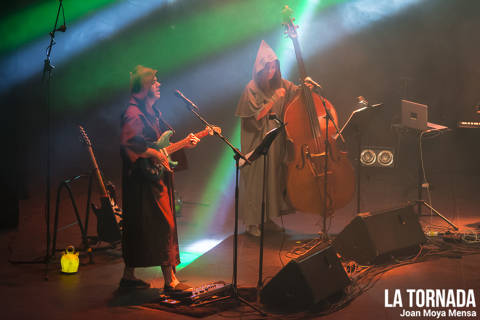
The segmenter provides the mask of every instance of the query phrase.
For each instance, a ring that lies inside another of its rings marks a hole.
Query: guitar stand
[[[110,245],[111,246],[92,249],[91,245],[99,241],[97,236],[87,236],[88,232],[88,226],[90,213],[92,186],[94,171],[89,174],[83,174],[61,182],[57,190],[56,206],[55,210],[54,225],[54,229],[51,253],[50,257],[54,257],[57,250],[56,247],[56,243],[58,224],[60,198],[63,188],[67,190],[75,215],[77,223],[80,229],[82,239],[80,251],[86,251],[89,259],[88,264],[93,264],[93,251],[115,248],[117,243],[115,242]],[[89,178],[86,205],[85,223],[82,222],[77,204],[73,192],[70,185],[81,178],[85,178]],[[48,258],[47,263],[47,271],[48,269]]]
[[[80,228],[82,240],[82,249],[88,253],[89,259],[89,264],[93,263],[92,251],[90,247],[89,242],[87,235],[89,215],[91,194],[93,177],[92,173],[88,174],[84,174],[62,181],[59,186],[57,190],[56,204],[55,211],[53,233],[52,247],[51,256],[55,256],[56,248],[56,243],[58,224],[60,197],[63,189],[67,190],[75,215],[77,221],[76,222]],[[81,178],[89,177],[87,199],[85,224],[82,223],[77,205],[70,184],[80,179]]]

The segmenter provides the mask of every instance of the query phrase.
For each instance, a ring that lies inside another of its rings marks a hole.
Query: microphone
[[[60,27],[55,30],[56,31],[65,32],[67,28],[66,25],[61,25]]]
[[[312,84],[313,86],[318,88],[321,89],[322,89],[322,86],[309,77],[307,76],[304,80],[304,82],[308,82]]]
[[[269,120],[273,120],[280,124],[284,124],[283,123],[278,117],[275,113],[271,113],[273,114],[269,114],[268,117]]]
[[[281,121],[275,113],[271,113],[273,114],[269,114],[268,117],[269,120],[273,120],[281,127],[285,126],[285,124],[282,120]]]
[[[66,32],[67,27],[65,26],[67,25],[62,25],[53,31],[49,33],[53,38],[54,33],[58,31],[61,32]]]
[[[362,96],[358,96],[357,99],[357,106],[361,108],[364,107],[369,107],[369,104],[367,100]]]
[[[198,111],[199,111],[199,108],[190,100],[186,97],[177,89],[178,90],[175,90],[176,95],[189,104]]]

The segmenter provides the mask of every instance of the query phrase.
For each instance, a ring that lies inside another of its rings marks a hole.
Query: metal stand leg
[[[460,230],[458,228],[458,227],[449,220],[434,208],[427,203],[423,200],[418,200],[417,202],[420,207],[422,204],[428,208],[432,211],[442,219],[446,222],[456,231]]]
[[[251,308],[258,312],[263,316],[266,316],[266,314],[258,308],[254,306],[244,299],[239,296],[237,284],[237,273],[238,251],[238,219],[239,213],[238,215],[239,189],[238,185],[239,169],[239,157],[235,155],[236,165],[236,169],[235,192],[235,216],[234,239],[234,244],[233,267],[232,291],[230,297],[239,301],[245,304]]]
[[[357,209],[357,214],[361,213],[361,171],[362,173],[361,166],[361,158],[360,160],[361,154],[361,149],[362,139],[361,135],[358,136],[357,157],[357,188],[356,192],[357,196],[357,201],[356,205]]]
[[[87,252],[89,257],[89,263],[93,263],[92,249],[90,248],[87,234],[90,203],[91,198],[92,182],[92,174],[86,174],[77,176],[71,179],[65,180],[60,184],[57,190],[56,207],[55,212],[53,232],[53,236],[51,252],[50,256],[54,258],[56,251],[56,244],[58,224],[59,213],[60,197],[63,189],[66,189],[73,207],[76,219],[81,232],[83,250]],[[88,196],[87,196],[85,224],[82,223],[78,208],[70,184],[75,181],[83,177],[89,177]],[[48,269],[48,261],[47,263],[47,271]]]
[[[262,195],[261,215],[260,228],[260,241],[259,264],[259,271],[257,287],[257,299],[259,302],[260,292],[261,288],[262,290],[263,284],[263,262],[264,240],[264,229],[266,210],[267,181],[268,159],[268,154],[263,154],[264,162],[263,186]]]

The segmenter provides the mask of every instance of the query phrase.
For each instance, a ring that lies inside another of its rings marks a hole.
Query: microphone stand
[[[327,108],[322,88],[323,87],[312,81],[310,83],[319,91],[319,95],[321,99],[323,107],[325,111],[325,143],[324,141],[325,149],[324,174],[324,201],[323,206],[324,212],[323,217],[322,236],[323,240],[328,240],[328,237],[326,227],[327,222],[326,221],[328,205],[327,202],[328,192],[327,188],[328,184],[328,162],[330,151],[330,146],[328,130],[330,120],[333,123],[336,133],[341,139],[343,143],[346,143],[344,139],[328,108]]]
[[[47,120],[46,123],[47,135],[46,158],[46,185],[45,204],[46,226],[46,251],[44,261],[46,265],[45,272],[45,280],[48,280],[48,269],[51,256],[49,255],[50,243],[50,202],[51,172],[51,86],[52,70],[56,67],[51,64],[50,59],[52,49],[55,44],[54,37],[57,30],[57,24],[61,8],[64,21],[65,23],[65,18],[63,8],[63,2],[60,0],[55,22],[52,31],[49,33],[50,37],[50,42],[46,53],[47,55],[44,61],[44,66],[42,76],[42,82],[46,84],[46,105],[47,109],[46,116]]]
[[[244,160],[246,164],[251,164],[251,161],[234,146],[230,142],[229,140],[220,133],[214,130],[212,125],[203,118],[199,113],[196,105],[182,95],[180,97],[185,101],[187,107],[200,121],[213,130],[214,134],[230,147],[234,154],[234,158],[236,162],[235,194],[235,221],[234,228],[233,261],[233,271],[231,291],[230,296],[218,299],[221,300],[232,298],[237,300],[245,304],[259,313],[263,316],[267,315],[258,308],[251,304],[239,295],[238,290],[238,283],[237,279],[238,267],[238,220],[239,216],[238,212],[239,192],[239,188],[238,184],[239,178],[239,164],[240,158]]]

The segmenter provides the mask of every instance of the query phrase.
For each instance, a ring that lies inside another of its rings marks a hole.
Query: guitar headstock
[[[80,135],[83,143],[90,147],[92,146],[91,142],[84,129],[81,125],[79,125]]]
[[[292,9],[287,6],[285,6],[282,10],[283,21],[282,23],[285,28],[285,34],[292,39],[297,38],[297,31],[298,25],[294,25],[295,18],[292,17],[293,11]]]

